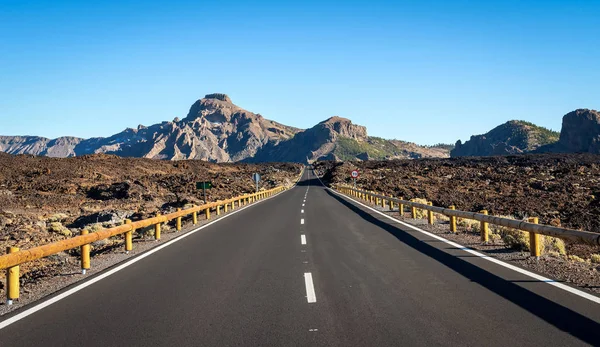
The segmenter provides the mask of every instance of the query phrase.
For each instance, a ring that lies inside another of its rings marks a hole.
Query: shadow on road
[[[597,345],[600,340],[600,324],[593,320],[526,289],[514,283],[524,281],[508,281],[462,259],[447,253],[425,242],[419,240],[403,229],[401,225],[391,225],[390,221],[379,219],[378,216],[365,211],[333,193],[327,190],[328,194],[369,222],[385,230],[407,245],[443,264],[463,276],[512,302],[561,330],[592,345]]]

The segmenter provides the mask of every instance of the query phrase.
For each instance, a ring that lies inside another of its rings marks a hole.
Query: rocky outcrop
[[[542,146],[557,142],[559,135],[557,132],[526,122],[513,120],[508,122],[493,129],[486,134],[473,136],[463,144],[460,140],[456,143],[455,147],[450,153],[452,157],[469,156],[484,156],[505,155],[518,154],[532,151],[537,149]]]
[[[595,110],[583,109],[579,109],[565,115],[563,119],[559,142],[552,148],[546,148],[550,150],[557,152],[575,152],[600,154],[600,112]]]

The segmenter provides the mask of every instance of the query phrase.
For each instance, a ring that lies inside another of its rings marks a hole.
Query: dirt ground
[[[319,162],[314,165],[316,169],[324,174],[324,179],[328,184],[351,183],[350,172],[354,169],[359,169],[360,177],[357,181],[358,187],[408,199],[421,198],[432,201],[434,205],[446,207],[454,204],[459,210],[473,211],[488,210],[490,214],[521,219],[532,216],[540,217],[540,223],[600,233],[600,155],[580,154],[548,154],[492,157],[349,162]],[[568,253],[588,258],[594,253],[599,253],[597,248],[579,245],[567,244]]]
[[[14,156],[0,153],[0,245],[3,251],[8,245],[26,249],[67,238],[78,234],[82,228],[93,230],[121,224],[125,218],[136,220],[152,216],[159,211],[164,214],[189,204],[199,204],[203,202],[201,191],[196,189],[195,182],[210,180],[215,188],[208,190],[208,201],[214,201],[256,191],[251,177],[256,171],[262,175],[259,189],[268,189],[281,184],[292,184],[302,170],[302,165],[285,163],[251,164],[217,164],[200,161],[168,161],[134,158],[124,158],[108,155],[94,155],[71,158],[53,158],[24,155]],[[21,266],[22,282],[48,275],[54,265],[67,261],[75,261],[77,250]],[[92,251],[97,253],[111,248],[111,240],[92,245]]]

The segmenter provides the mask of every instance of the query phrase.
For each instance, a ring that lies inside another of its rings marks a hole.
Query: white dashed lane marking
[[[301,243],[302,245],[306,245],[307,241],[306,243],[306,237],[303,233],[303,235],[301,235]]]
[[[316,296],[313,283],[312,274],[310,273],[305,273],[304,275],[307,298],[308,303],[315,303],[316,301]]]

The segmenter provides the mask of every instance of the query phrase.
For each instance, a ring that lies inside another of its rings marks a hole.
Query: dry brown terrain
[[[202,204],[201,191],[196,190],[195,181],[211,181],[215,187],[208,191],[208,201],[215,201],[255,191],[255,186],[251,179],[252,173],[257,172],[263,177],[259,189],[268,189],[281,184],[291,184],[302,170],[302,165],[281,163],[259,164],[216,164],[200,161],[168,161],[119,157],[107,155],[95,155],[72,158],[53,158],[24,155],[15,156],[0,153],[0,247],[15,246],[25,249],[66,238],[79,233],[82,228],[94,229],[120,224],[126,217],[134,220],[152,216],[157,212],[166,213],[190,203]],[[25,280],[29,272],[36,271],[49,262],[62,261],[71,254],[63,254],[22,268]],[[92,250],[98,252],[111,246],[111,242],[99,242]]]
[[[495,157],[377,161],[335,163],[331,162],[318,162],[314,167],[323,173],[326,183],[351,183],[350,170],[357,168],[362,173],[357,183],[359,187],[409,199],[416,198],[425,198],[437,206],[455,205],[459,210],[476,211],[487,209],[491,214],[523,218],[529,216],[539,216],[542,223],[596,232],[600,232],[600,155],[582,154],[550,154]],[[567,244],[567,251],[586,257],[599,251],[593,248]]]

